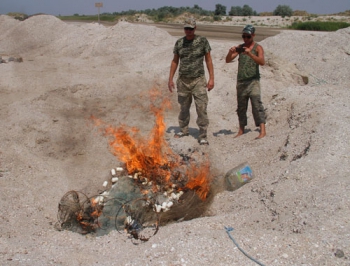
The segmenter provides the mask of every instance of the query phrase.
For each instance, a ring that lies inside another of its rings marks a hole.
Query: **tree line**
[[[169,18],[178,16],[184,13],[189,13],[194,15],[205,16],[236,16],[257,16],[261,15],[248,5],[238,6],[232,6],[228,12],[226,6],[220,4],[216,4],[214,11],[205,10],[198,5],[194,5],[193,7],[179,7],[165,6],[157,9],[135,10],[131,10],[119,12],[107,13],[101,13],[104,15],[125,16],[139,14],[144,14],[154,18],[159,21]],[[278,5],[272,13],[271,15],[280,16],[284,17],[293,15],[293,10],[289,6],[285,5]]]

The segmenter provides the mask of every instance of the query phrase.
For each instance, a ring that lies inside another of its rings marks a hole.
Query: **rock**
[[[334,254],[337,258],[341,258],[344,257],[344,253],[341,249],[337,249],[335,253]]]

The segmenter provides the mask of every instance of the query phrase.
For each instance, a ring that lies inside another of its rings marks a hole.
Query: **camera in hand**
[[[236,47],[236,51],[237,53],[241,53],[245,52],[245,48],[242,46],[238,46],[240,47]]]

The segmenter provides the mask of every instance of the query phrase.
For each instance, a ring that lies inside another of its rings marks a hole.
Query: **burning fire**
[[[112,152],[119,160],[125,164],[127,171],[129,175],[138,175],[149,182],[153,183],[153,192],[160,191],[159,186],[167,187],[177,187],[178,191],[189,189],[194,190],[201,199],[205,200],[209,191],[211,178],[209,168],[209,161],[199,166],[193,163],[188,165],[186,173],[189,182],[179,187],[178,183],[174,186],[174,181],[179,181],[175,174],[177,172],[177,168],[183,164],[181,157],[173,152],[164,138],[166,126],[164,122],[164,112],[166,108],[170,108],[170,101],[164,98],[157,108],[155,101],[160,98],[160,91],[154,88],[150,92],[151,106],[150,108],[154,115],[155,119],[155,125],[147,138],[140,136],[138,128],[131,128],[125,125],[117,127],[109,126],[104,127],[103,131],[105,135],[109,137],[109,142]],[[105,125],[103,122],[94,117],[91,117],[97,126]],[[147,195],[148,191],[145,190],[142,192]]]
[[[203,167],[197,168],[192,165],[191,166],[187,171],[187,176],[189,177],[189,181],[186,185],[186,187],[192,190],[195,190],[198,195],[202,200],[206,199],[207,196],[209,192],[211,178],[210,175],[210,166],[208,161],[201,166]]]
[[[109,189],[96,196],[89,198],[83,192],[71,191],[66,193],[60,201],[58,216],[59,220],[58,229],[76,228],[83,233],[96,232],[101,228],[104,232],[112,224],[118,231],[122,228],[136,240],[146,241],[157,232],[161,216],[163,221],[195,217],[210,200],[209,194],[211,182],[210,165],[207,157],[204,163],[198,162],[189,157],[184,157],[174,153],[165,139],[166,126],[164,122],[164,111],[171,106],[167,99],[162,98],[158,90],[154,89],[150,91],[151,104],[150,108],[155,118],[154,126],[148,137],[141,136],[138,129],[122,125],[118,127],[109,126],[95,117],[90,117],[108,138],[112,153],[123,163],[125,167],[118,167],[111,170],[112,177],[110,182],[104,181],[103,186],[111,185]],[[192,197],[195,193],[199,197]]]

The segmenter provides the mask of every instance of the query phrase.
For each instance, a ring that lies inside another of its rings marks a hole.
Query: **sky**
[[[292,10],[299,10],[306,11],[311,14],[331,14],[350,10],[350,0],[234,0],[236,1],[228,0],[175,0],[171,1],[167,0],[82,0],[0,0],[0,14],[6,14],[10,12],[18,12],[30,15],[41,13],[52,15],[71,15],[75,14],[84,15],[89,15],[98,14],[98,10],[95,6],[95,2],[102,2],[104,7],[100,8],[100,13],[110,13],[131,10],[135,10],[156,9],[164,6],[181,7],[192,7],[196,5],[206,10],[214,11],[217,3],[226,6],[227,13],[233,6],[239,6],[248,5],[254,10],[258,12],[273,12],[278,5],[286,5],[292,8]]]

